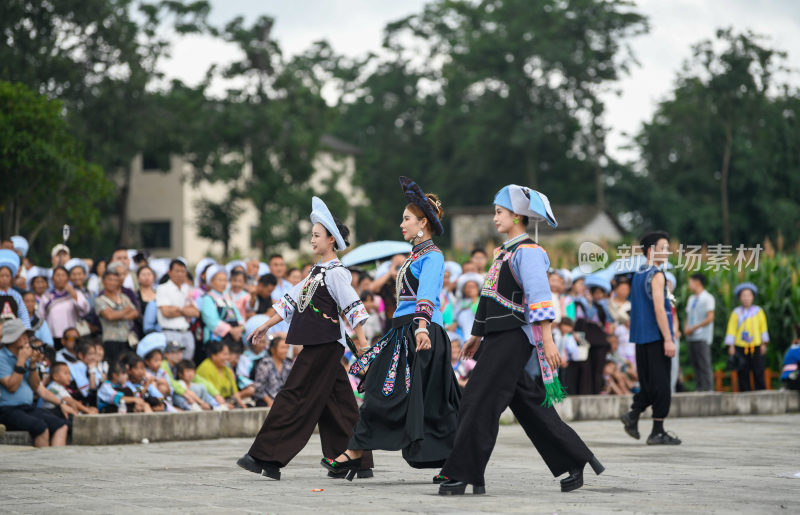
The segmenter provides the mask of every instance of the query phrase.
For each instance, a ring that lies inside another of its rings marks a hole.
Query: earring
[[[513,224],[518,225],[519,223],[519,218],[515,218],[513,221]]]
[[[421,230],[417,232],[417,238],[422,238],[424,233]]]

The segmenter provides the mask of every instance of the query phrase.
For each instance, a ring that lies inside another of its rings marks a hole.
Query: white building
[[[183,256],[192,264],[207,256],[222,258],[223,244],[198,237],[197,218],[197,202],[201,199],[219,200],[227,197],[230,190],[235,184],[204,181],[196,185],[191,183],[192,165],[180,156],[171,156],[169,172],[145,168],[141,154],[134,161],[131,179],[128,215],[131,226],[131,238],[136,247],[148,250],[155,257],[168,257]],[[333,186],[354,205],[363,205],[367,202],[363,191],[353,186],[357,148],[331,136],[322,136],[321,149],[314,161],[315,171],[309,182],[317,195],[324,195],[323,186],[335,175],[339,177]],[[240,204],[244,211],[235,224],[230,244],[231,255],[260,257],[260,249],[256,247],[252,233],[257,224],[258,214],[251,201],[242,200]],[[297,246],[269,250],[282,252],[288,260],[294,260],[301,254],[310,254],[308,239],[302,240],[297,251]],[[245,181],[252,171],[246,164],[240,180]],[[354,220],[351,215],[346,221],[355,234]]]

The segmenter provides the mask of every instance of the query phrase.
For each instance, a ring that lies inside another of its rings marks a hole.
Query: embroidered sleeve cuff
[[[226,336],[230,332],[231,326],[230,324],[224,321],[220,321],[213,330],[213,333],[221,337]]]
[[[342,310],[342,315],[347,321],[350,327],[354,328],[361,324],[365,323],[369,319],[369,314],[366,310],[361,300],[357,300]]]
[[[543,301],[537,303],[529,304],[528,322],[533,323],[550,320],[550,321],[555,320],[555,314],[552,301]]]
[[[724,344],[729,346],[734,345],[735,340],[733,335],[727,334],[724,341]]]
[[[761,342],[764,343],[768,343],[770,340],[768,332],[763,332],[761,335]]]
[[[278,315],[282,317],[285,320],[291,317],[292,314],[297,307],[295,302],[289,294],[285,294],[280,300],[273,305],[273,307]]]
[[[424,299],[422,299],[417,302],[415,311],[414,316],[414,320],[425,320],[428,325],[431,324],[432,319],[434,311],[434,307],[433,303]]]

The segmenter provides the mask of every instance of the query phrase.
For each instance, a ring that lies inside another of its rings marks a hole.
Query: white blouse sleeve
[[[329,292],[338,305],[341,315],[348,323],[353,328],[366,322],[369,316],[358,294],[352,286],[352,275],[345,267],[337,267],[326,272],[325,280]]]
[[[297,304],[303,287],[306,282],[307,278],[305,278],[294,286],[277,301],[273,306],[273,308],[279,316],[284,319],[287,323],[291,323],[292,316],[297,307]]]

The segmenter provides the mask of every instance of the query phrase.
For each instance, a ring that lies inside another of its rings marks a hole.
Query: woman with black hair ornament
[[[368,450],[402,450],[403,457],[413,468],[440,468],[449,454],[454,441],[460,392],[451,364],[450,342],[443,327],[439,296],[444,278],[444,256],[430,237],[443,234],[441,201],[433,194],[425,194],[415,182],[404,176],[400,180],[407,202],[401,224],[404,238],[414,244],[412,251],[398,273],[396,281],[397,308],[393,316],[391,329],[351,366],[351,374],[367,369],[363,384],[364,400],[347,452],[327,455],[322,460],[322,466],[335,473],[363,468],[363,457]]]
[[[525,233],[528,219],[547,221],[554,228],[557,224],[546,196],[528,188],[510,184],[500,190],[495,197],[495,225],[500,233],[506,234],[508,240],[494,252],[494,259],[483,285],[471,337],[462,348],[462,357],[472,357],[480,345],[480,352],[464,393],[455,445],[440,474],[448,479],[439,485],[441,495],[461,495],[471,483],[474,494],[485,494],[484,473],[497,438],[500,414],[509,406],[554,476],[569,473],[561,482],[561,491],[566,492],[582,487],[584,466],[588,463],[598,475],[604,468],[576,433],[561,420],[553,405],[566,396],[557,374],[561,358],[552,338],[551,323],[555,318],[547,274],[549,262],[546,251]],[[541,374],[535,381],[524,369],[533,351],[537,353]]]
[[[361,326],[369,317],[358,295],[351,285],[351,274],[337,258],[336,251],[347,248],[348,228],[334,218],[322,200],[314,196],[312,202],[312,251],[320,259],[306,278],[295,286],[273,306],[277,314],[253,332],[251,338],[254,343],[264,339],[269,328],[283,320],[290,323],[286,341],[290,344],[303,346],[283,387],[277,395],[260,431],[250,449],[237,463],[240,467],[276,480],[280,479],[280,471],[307,443],[318,424],[323,454],[336,455],[346,448],[358,416],[358,407],[346,372],[340,363],[347,340],[343,318],[353,327],[362,352],[368,346]],[[357,471],[360,477],[372,477],[372,455],[365,455]]]

